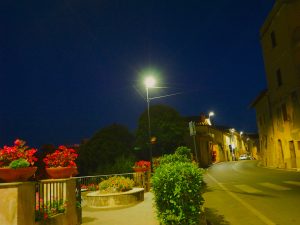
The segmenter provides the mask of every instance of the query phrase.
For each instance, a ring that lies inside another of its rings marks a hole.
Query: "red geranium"
[[[12,161],[17,160],[21,158],[24,159],[29,162],[31,166],[37,161],[37,159],[34,155],[37,151],[37,150],[33,148],[29,148],[29,147],[25,145],[27,143],[25,141],[18,139],[17,138],[14,142],[14,146],[4,146],[3,149],[0,149],[0,167],[7,167]]]
[[[71,148],[67,148],[66,146],[62,145],[58,147],[58,148],[54,153],[48,154],[46,156],[43,160],[46,165],[47,168],[60,167],[76,167],[76,165],[75,161],[78,156],[78,155],[75,150]]]
[[[142,161],[135,162],[134,168],[148,168],[146,169],[150,168],[151,164],[149,161],[140,160]]]

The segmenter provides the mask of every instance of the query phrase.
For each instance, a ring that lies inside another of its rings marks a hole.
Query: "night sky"
[[[150,69],[156,71],[158,86],[166,88],[149,90],[151,97],[179,93],[170,97],[152,100],[151,104],[166,104],[172,106],[183,116],[194,116],[213,110],[216,114],[213,120],[214,124],[224,125],[248,132],[256,132],[255,110],[248,108],[249,104],[266,86],[265,74],[259,36],[259,31],[275,0],[253,0],[249,1],[229,0],[206,1],[200,0],[66,0],[46,1],[1,1],[0,6],[0,134],[0,146],[11,145],[15,138],[21,138],[34,148],[46,143],[59,144],[80,143],[82,139],[91,137],[98,130],[113,123],[123,124],[133,132],[137,126],[138,117],[146,109],[145,90],[143,83],[144,72]]]

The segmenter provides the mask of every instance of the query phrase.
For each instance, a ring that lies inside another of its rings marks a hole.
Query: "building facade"
[[[243,134],[233,129],[221,126],[203,125],[205,124],[195,122],[195,144],[193,147],[198,157],[198,162],[201,167],[207,167],[211,164],[221,162],[234,161],[239,160],[239,156],[245,154],[249,155],[256,159],[260,159],[258,144],[258,139],[257,135]]]
[[[282,168],[300,168],[300,0],[277,0],[260,30],[260,37],[264,61],[267,83],[268,88],[260,94],[252,104],[256,111],[262,162],[266,166]]]

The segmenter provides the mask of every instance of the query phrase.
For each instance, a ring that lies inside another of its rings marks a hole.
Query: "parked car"
[[[239,160],[253,160],[254,158],[252,156],[245,154],[241,155],[240,154]]]

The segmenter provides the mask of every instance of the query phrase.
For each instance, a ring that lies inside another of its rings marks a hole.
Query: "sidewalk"
[[[93,209],[85,207],[82,210],[82,224],[85,225],[142,225],[140,224],[147,225],[160,225],[156,217],[155,210],[153,206],[153,195],[150,191],[144,194],[144,201],[130,207],[118,209],[105,210],[101,209]]]

